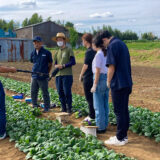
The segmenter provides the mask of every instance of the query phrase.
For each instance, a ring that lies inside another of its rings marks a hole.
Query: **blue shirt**
[[[125,43],[117,38],[112,38],[107,48],[107,61],[106,65],[107,67],[112,64],[113,65],[115,66],[115,72],[111,81],[111,86],[110,86],[112,90],[119,90],[123,88],[130,87],[132,87],[132,83],[131,70],[130,56],[129,51]]]
[[[48,68],[49,63],[52,63],[53,62],[52,57],[52,56],[51,52],[50,52],[42,47],[41,48],[38,53],[37,55],[36,48],[31,54],[30,62],[31,61],[33,63],[32,72],[39,72],[48,74],[49,72],[49,66]],[[32,78],[39,79],[44,79],[50,77],[46,75],[41,75],[33,73],[32,76]]]

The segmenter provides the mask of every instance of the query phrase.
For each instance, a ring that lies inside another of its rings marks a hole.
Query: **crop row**
[[[144,108],[138,107],[129,106],[130,118],[130,127],[129,129],[136,133],[140,135],[144,135],[151,138],[155,138],[156,143],[157,142],[160,142],[160,112],[152,112],[149,110]],[[3,77],[0,77],[0,79],[3,83],[3,84],[6,89],[14,91],[18,93],[23,93],[27,96],[30,96],[30,84],[28,83],[22,82],[7,78],[7,79]],[[85,97],[75,94],[73,94],[73,110],[74,112],[79,111],[85,116],[88,112],[87,101],[86,103]],[[57,105],[61,105],[60,104],[58,96],[57,91],[51,88],[49,88],[50,98],[51,96],[51,101]],[[114,105],[110,104],[110,109],[109,120],[111,124],[116,124],[116,120],[115,115],[113,111],[113,106]],[[40,92],[39,97],[39,99],[42,99],[42,95]]]
[[[101,141],[98,141],[95,137],[91,136],[87,136],[82,132],[81,132],[79,128],[76,128],[71,125],[65,127],[61,125],[58,121],[53,121],[35,117],[40,113],[39,109],[34,109],[29,106],[25,103],[14,101],[11,97],[6,97],[7,121],[7,133],[9,134],[10,140],[16,142],[15,146],[21,151],[26,152],[26,159],[41,160],[87,160],[85,159],[92,160],[113,160],[111,159],[118,160],[133,160],[133,158],[129,158],[122,154],[116,154],[113,150],[109,150],[103,146]]]

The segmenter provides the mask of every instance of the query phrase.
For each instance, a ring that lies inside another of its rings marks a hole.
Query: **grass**
[[[141,42],[136,41],[138,42],[128,42],[126,43],[129,49],[131,58],[134,58],[136,62],[145,62],[154,63],[154,61],[160,61],[160,41],[155,42],[151,41]],[[76,62],[78,63],[82,63],[84,62],[84,58],[86,49],[84,49],[83,47],[79,49],[73,49],[76,58]],[[53,58],[55,51],[59,48],[55,47],[57,48],[46,48],[48,49],[52,52]]]
[[[150,41],[152,42],[134,42],[126,43],[129,49],[130,51],[130,49],[139,50],[147,50],[160,49],[160,42],[154,42]]]

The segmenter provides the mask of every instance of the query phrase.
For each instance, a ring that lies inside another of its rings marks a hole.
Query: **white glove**
[[[110,82],[107,81],[107,86],[110,90]]]
[[[91,91],[93,94],[96,90],[97,84],[93,84],[92,89],[91,87]]]

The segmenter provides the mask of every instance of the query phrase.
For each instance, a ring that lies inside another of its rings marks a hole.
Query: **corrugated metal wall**
[[[9,62],[24,61],[28,61],[30,59],[30,55],[32,51],[34,48],[32,40],[18,39],[0,39],[0,61]]]

